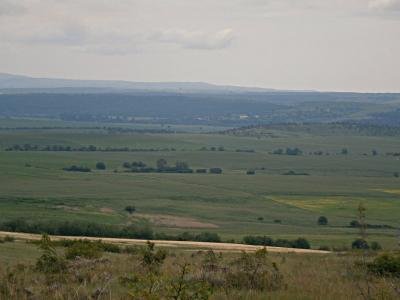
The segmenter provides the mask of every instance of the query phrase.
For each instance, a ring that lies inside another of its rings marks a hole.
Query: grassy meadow
[[[263,250],[253,253],[233,253],[208,250],[199,251],[187,249],[177,249],[146,246],[137,247],[108,244],[104,251],[99,250],[102,244],[77,241],[73,243],[61,243],[43,242],[39,244],[21,240],[0,243],[0,299],[7,299],[383,299],[398,299],[399,293],[398,287],[399,281],[398,277],[380,275],[370,271],[369,264],[374,264],[385,255],[374,253],[318,254],[270,253]]]
[[[30,120],[29,129],[3,129],[13,125],[2,119],[0,134],[0,222],[24,217],[28,220],[65,220],[88,221],[109,224],[128,224],[136,222],[147,222],[158,232],[172,233],[209,231],[218,233],[224,240],[233,239],[240,242],[245,235],[266,235],[275,238],[307,238],[315,248],[322,246],[349,246],[358,235],[358,228],[349,228],[349,223],[357,218],[357,206],[362,202],[366,208],[367,223],[374,225],[387,225],[394,228],[368,228],[368,240],[380,242],[384,248],[395,248],[398,243],[398,228],[400,224],[400,179],[393,174],[400,171],[400,158],[385,153],[400,151],[400,140],[397,136],[323,135],[275,130],[264,136],[239,136],[201,131],[197,128],[185,128],[182,132],[166,133],[125,132],[111,133],[107,130],[85,127],[44,129],[34,128],[35,121]],[[171,165],[178,161],[186,161],[193,169],[219,167],[223,169],[222,175],[203,174],[127,173],[121,165],[125,162],[141,161],[153,167],[159,158],[165,158]],[[76,147],[94,145],[98,147],[124,147],[147,150],[131,152],[5,151],[8,146],[29,144],[42,146],[57,145]],[[295,156],[271,154],[275,149],[300,148],[304,154]],[[66,172],[61,169],[72,165],[83,165],[92,168],[90,173]],[[329,219],[328,226],[317,226],[317,218],[322,215]],[[134,205],[137,211],[131,216],[123,210],[127,205]],[[96,162],[104,162],[108,168],[104,171],[95,170]],[[309,174],[293,176],[283,175],[289,171]],[[256,175],[246,175],[247,170],[256,170]],[[147,151],[167,148],[176,151]],[[340,154],[343,148],[349,149],[347,155]],[[324,155],[314,155],[314,151],[322,151]],[[251,149],[255,152],[237,152]],[[372,150],[376,150],[378,155],[372,155]],[[218,147],[224,147],[223,151],[218,151]]]

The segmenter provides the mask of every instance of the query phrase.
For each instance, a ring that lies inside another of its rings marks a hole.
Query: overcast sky
[[[116,79],[138,81],[203,81],[212,83],[267,87],[282,89],[307,89],[349,91],[400,91],[400,0],[60,0],[0,0],[0,72],[23,74],[36,76],[84,79]]]

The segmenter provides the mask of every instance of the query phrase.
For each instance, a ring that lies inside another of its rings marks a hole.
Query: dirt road
[[[256,246],[240,244],[226,243],[197,242],[187,241],[176,241],[152,240],[151,242],[160,247],[182,248],[196,250],[206,250],[210,249],[220,251],[227,251],[231,252],[242,251],[254,251],[264,248],[261,246]],[[60,240],[64,239],[69,240],[85,239],[94,241],[99,240],[109,243],[128,245],[142,245],[146,243],[146,240],[118,238],[108,238],[88,237],[80,236],[78,237],[74,236],[51,236],[51,240]],[[269,252],[287,253],[324,254],[331,253],[328,251],[315,250],[307,249],[282,248],[280,247],[266,247]],[[15,237],[16,239],[27,240],[39,240],[42,236],[38,234],[19,233],[13,232],[6,232],[0,231],[0,237],[9,236]]]

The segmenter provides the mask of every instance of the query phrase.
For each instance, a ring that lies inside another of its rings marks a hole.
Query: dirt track
[[[239,244],[227,243],[196,242],[188,241],[175,241],[154,240],[150,241],[157,246],[166,247],[171,247],[192,249],[199,250],[205,250],[209,249],[223,251],[254,251],[264,248],[261,246],[255,246]],[[81,239],[96,240],[101,240],[110,243],[130,245],[142,245],[146,243],[146,240],[116,238],[107,238],[87,237],[81,236],[77,237],[69,236],[51,236],[51,239],[56,240],[60,240],[64,239],[71,240]],[[323,254],[331,253],[327,251],[287,248],[276,247],[266,247],[269,252],[290,253],[300,253]],[[8,236],[12,236],[17,239],[26,240],[39,240],[42,236],[38,234],[7,232],[0,231],[0,237]]]

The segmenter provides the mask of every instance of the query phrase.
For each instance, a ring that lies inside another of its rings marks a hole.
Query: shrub
[[[400,278],[400,256],[398,253],[397,255],[391,254],[383,254],[374,259],[373,263],[368,264],[368,269],[373,273],[383,276],[391,276]]]
[[[221,242],[221,239],[218,234],[214,233],[207,232],[203,232],[197,235],[196,235],[195,239],[196,241],[205,242],[217,242],[215,243]]]
[[[102,250],[98,242],[93,242],[81,240],[77,241],[67,248],[65,255],[66,259],[75,259],[79,257],[89,259],[93,259],[100,258],[102,254]]]
[[[16,239],[12,236],[6,235],[4,238],[4,242],[14,242],[15,240]]]
[[[325,245],[321,246],[320,245],[319,250],[326,251],[330,251],[330,247],[328,246],[323,246]]]
[[[399,172],[395,172],[394,175],[395,178],[399,178],[400,177],[400,173]]]
[[[350,227],[360,227],[360,225],[359,221],[355,220],[352,220],[350,223]]]
[[[289,240],[285,239],[279,239],[275,241],[274,246],[279,247],[291,248],[293,244]]]
[[[209,171],[211,174],[222,174],[222,169],[220,168],[210,168]]]
[[[246,253],[242,253],[241,257],[232,262],[231,266],[225,275],[225,284],[229,290],[240,290],[245,289],[249,290],[270,291],[280,290],[284,285],[284,281],[276,263],[272,263],[267,259],[267,250],[263,249],[253,254]]]
[[[271,246],[275,245],[274,244],[274,242],[272,238],[265,236],[246,236],[242,239],[245,244],[252,245]]]
[[[106,166],[104,162],[97,162],[96,167],[97,170],[105,170],[106,168]]]
[[[318,225],[326,225],[328,224],[328,220],[325,216],[321,216],[318,218],[318,222],[317,220]]]
[[[370,246],[371,248],[371,250],[377,251],[382,249],[382,247],[378,242],[374,241],[372,241]]]
[[[39,247],[42,251],[42,255],[38,259],[36,263],[36,270],[47,274],[54,273],[58,273],[62,272],[66,270],[66,265],[65,260],[59,257],[48,235],[44,234],[41,239]]]
[[[207,169],[196,169],[196,173],[200,173],[201,174],[207,173]]]
[[[79,166],[73,165],[71,167],[67,167],[63,168],[64,171],[75,172],[91,172],[91,169],[87,167],[83,166]]]
[[[311,247],[309,241],[304,238],[299,238],[295,240],[292,243],[293,248],[306,249],[310,249]]]
[[[352,245],[352,249],[365,250],[369,249],[370,248],[368,242],[366,240],[362,239],[355,239],[357,240],[353,241]]]
[[[249,170],[245,173],[248,175],[255,175],[255,171],[253,170]]]
[[[130,205],[126,207],[125,206],[125,211],[126,211],[130,214],[134,213],[136,210],[135,206],[134,205]]]

